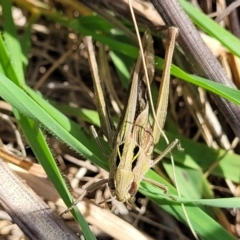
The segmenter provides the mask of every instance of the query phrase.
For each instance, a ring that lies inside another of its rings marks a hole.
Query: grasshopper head
[[[113,182],[111,185],[114,187],[109,186],[113,191],[118,201],[123,202],[129,202],[129,200],[136,194],[138,187],[137,183],[134,180],[134,175],[132,172],[121,169],[117,169],[115,173],[115,182],[113,186]]]

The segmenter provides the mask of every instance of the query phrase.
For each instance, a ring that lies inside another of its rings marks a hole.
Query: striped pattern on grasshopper
[[[133,206],[131,199],[136,193],[142,180],[148,181],[162,188],[167,192],[167,188],[161,184],[145,178],[144,177],[147,171],[172,149],[178,142],[176,139],[157,159],[152,160],[152,155],[155,144],[158,143],[166,117],[168,102],[170,74],[170,69],[175,41],[178,31],[176,28],[171,27],[169,30],[169,40],[167,46],[165,64],[162,77],[162,81],[156,106],[154,122],[151,124],[149,119],[150,113],[150,99],[149,92],[147,88],[153,80],[155,62],[154,64],[153,41],[148,29],[145,33],[142,42],[144,54],[144,60],[140,52],[132,74],[131,85],[129,89],[128,100],[125,107],[123,115],[116,130],[114,128],[108,113],[107,106],[104,100],[104,95],[100,83],[94,77],[94,89],[96,96],[97,107],[100,116],[101,124],[104,133],[108,140],[111,151],[112,151],[108,159],[109,163],[110,173],[108,183],[113,195],[116,196],[117,200]],[[144,72],[143,61],[146,62],[149,84],[146,83],[147,79]]]

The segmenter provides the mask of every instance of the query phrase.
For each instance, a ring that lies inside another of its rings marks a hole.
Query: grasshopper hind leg
[[[183,151],[183,148],[181,147],[179,139],[175,139],[174,141],[170,143],[167,147],[157,158],[153,160],[153,164],[152,166],[154,166],[156,164],[169,153],[171,152],[171,150],[177,146],[177,147],[179,151]]]
[[[161,188],[164,192],[165,195],[169,198],[175,201],[177,200],[172,196],[172,195],[168,193],[168,187],[165,185],[160,183],[148,178],[144,177],[143,176],[143,181],[149,182],[150,183],[156,186],[157,187]]]

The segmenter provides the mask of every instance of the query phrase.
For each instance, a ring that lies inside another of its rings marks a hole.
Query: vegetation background
[[[0,157],[18,166],[9,165],[39,196],[43,198],[58,215],[72,204],[72,194],[76,197],[95,182],[108,176],[108,168],[107,161],[90,132],[89,126],[94,125],[101,137],[101,129],[95,105],[91,74],[84,39],[88,35],[92,36],[95,44],[100,73],[103,69],[107,72],[104,80],[109,87],[108,95],[114,122],[117,123],[122,112],[133,65],[138,53],[138,47],[127,1],[56,1],[16,0],[14,1],[1,1],[0,80],[0,137],[1,141]],[[136,197],[136,204],[140,207],[140,212],[129,211],[126,207],[115,200],[98,204],[111,198],[110,192],[107,186],[102,186],[94,192],[87,195],[79,205],[82,215],[75,207],[73,220],[70,213],[62,217],[74,232],[84,235],[86,239],[134,239],[187,239],[193,239],[193,235],[188,228],[181,204],[185,204],[187,214],[195,232],[203,239],[232,239],[239,237],[238,224],[239,193],[240,163],[238,137],[233,131],[216,105],[209,96],[209,91],[239,105],[240,101],[239,91],[194,75],[182,49],[177,44],[171,73],[172,75],[169,109],[165,130],[170,142],[176,138],[180,139],[184,151],[173,150],[176,178],[182,198],[178,196],[173,183],[174,179],[171,161],[168,157],[146,175],[150,178],[167,185],[170,193],[178,200],[173,202],[161,190],[143,181]],[[222,1],[181,1],[179,2],[201,33],[204,40],[223,67],[232,81],[239,87],[239,62],[240,48],[239,13],[235,5],[229,9],[231,13],[224,16],[229,11],[228,2]],[[152,32],[156,57],[156,83],[152,90],[155,103],[164,57],[164,46],[167,31],[160,17],[149,1],[132,1],[141,34],[148,27]],[[13,195],[11,188],[4,188],[7,179],[1,179],[0,202],[3,206],[0,217],[0,239],[25,239],[24,235],[6,214],[4,205]],[[158,154],[167,146],[162,138],[154,151]],[[27,205],[20,204],[21,195],[14,202],[20,205],[23,211],[27,213]],[[108,143],[101,138],[105,152],[109,153]],[[46,228],[50,227],[43,219],[38,219]],[[30,223],[24,225],[23,229],[29,229]],[[220,23],[215,22],[222,16]],[[19,214],[9,211],[14,215]],[[59,218],[55,221],[63,221]]]

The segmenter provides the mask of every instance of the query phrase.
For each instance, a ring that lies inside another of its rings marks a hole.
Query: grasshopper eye
[[[131,185],[131,186],[128,192],[131,196],[134,196],[136,194],[137,190],[137,183],[136,182],[132,182]]]

